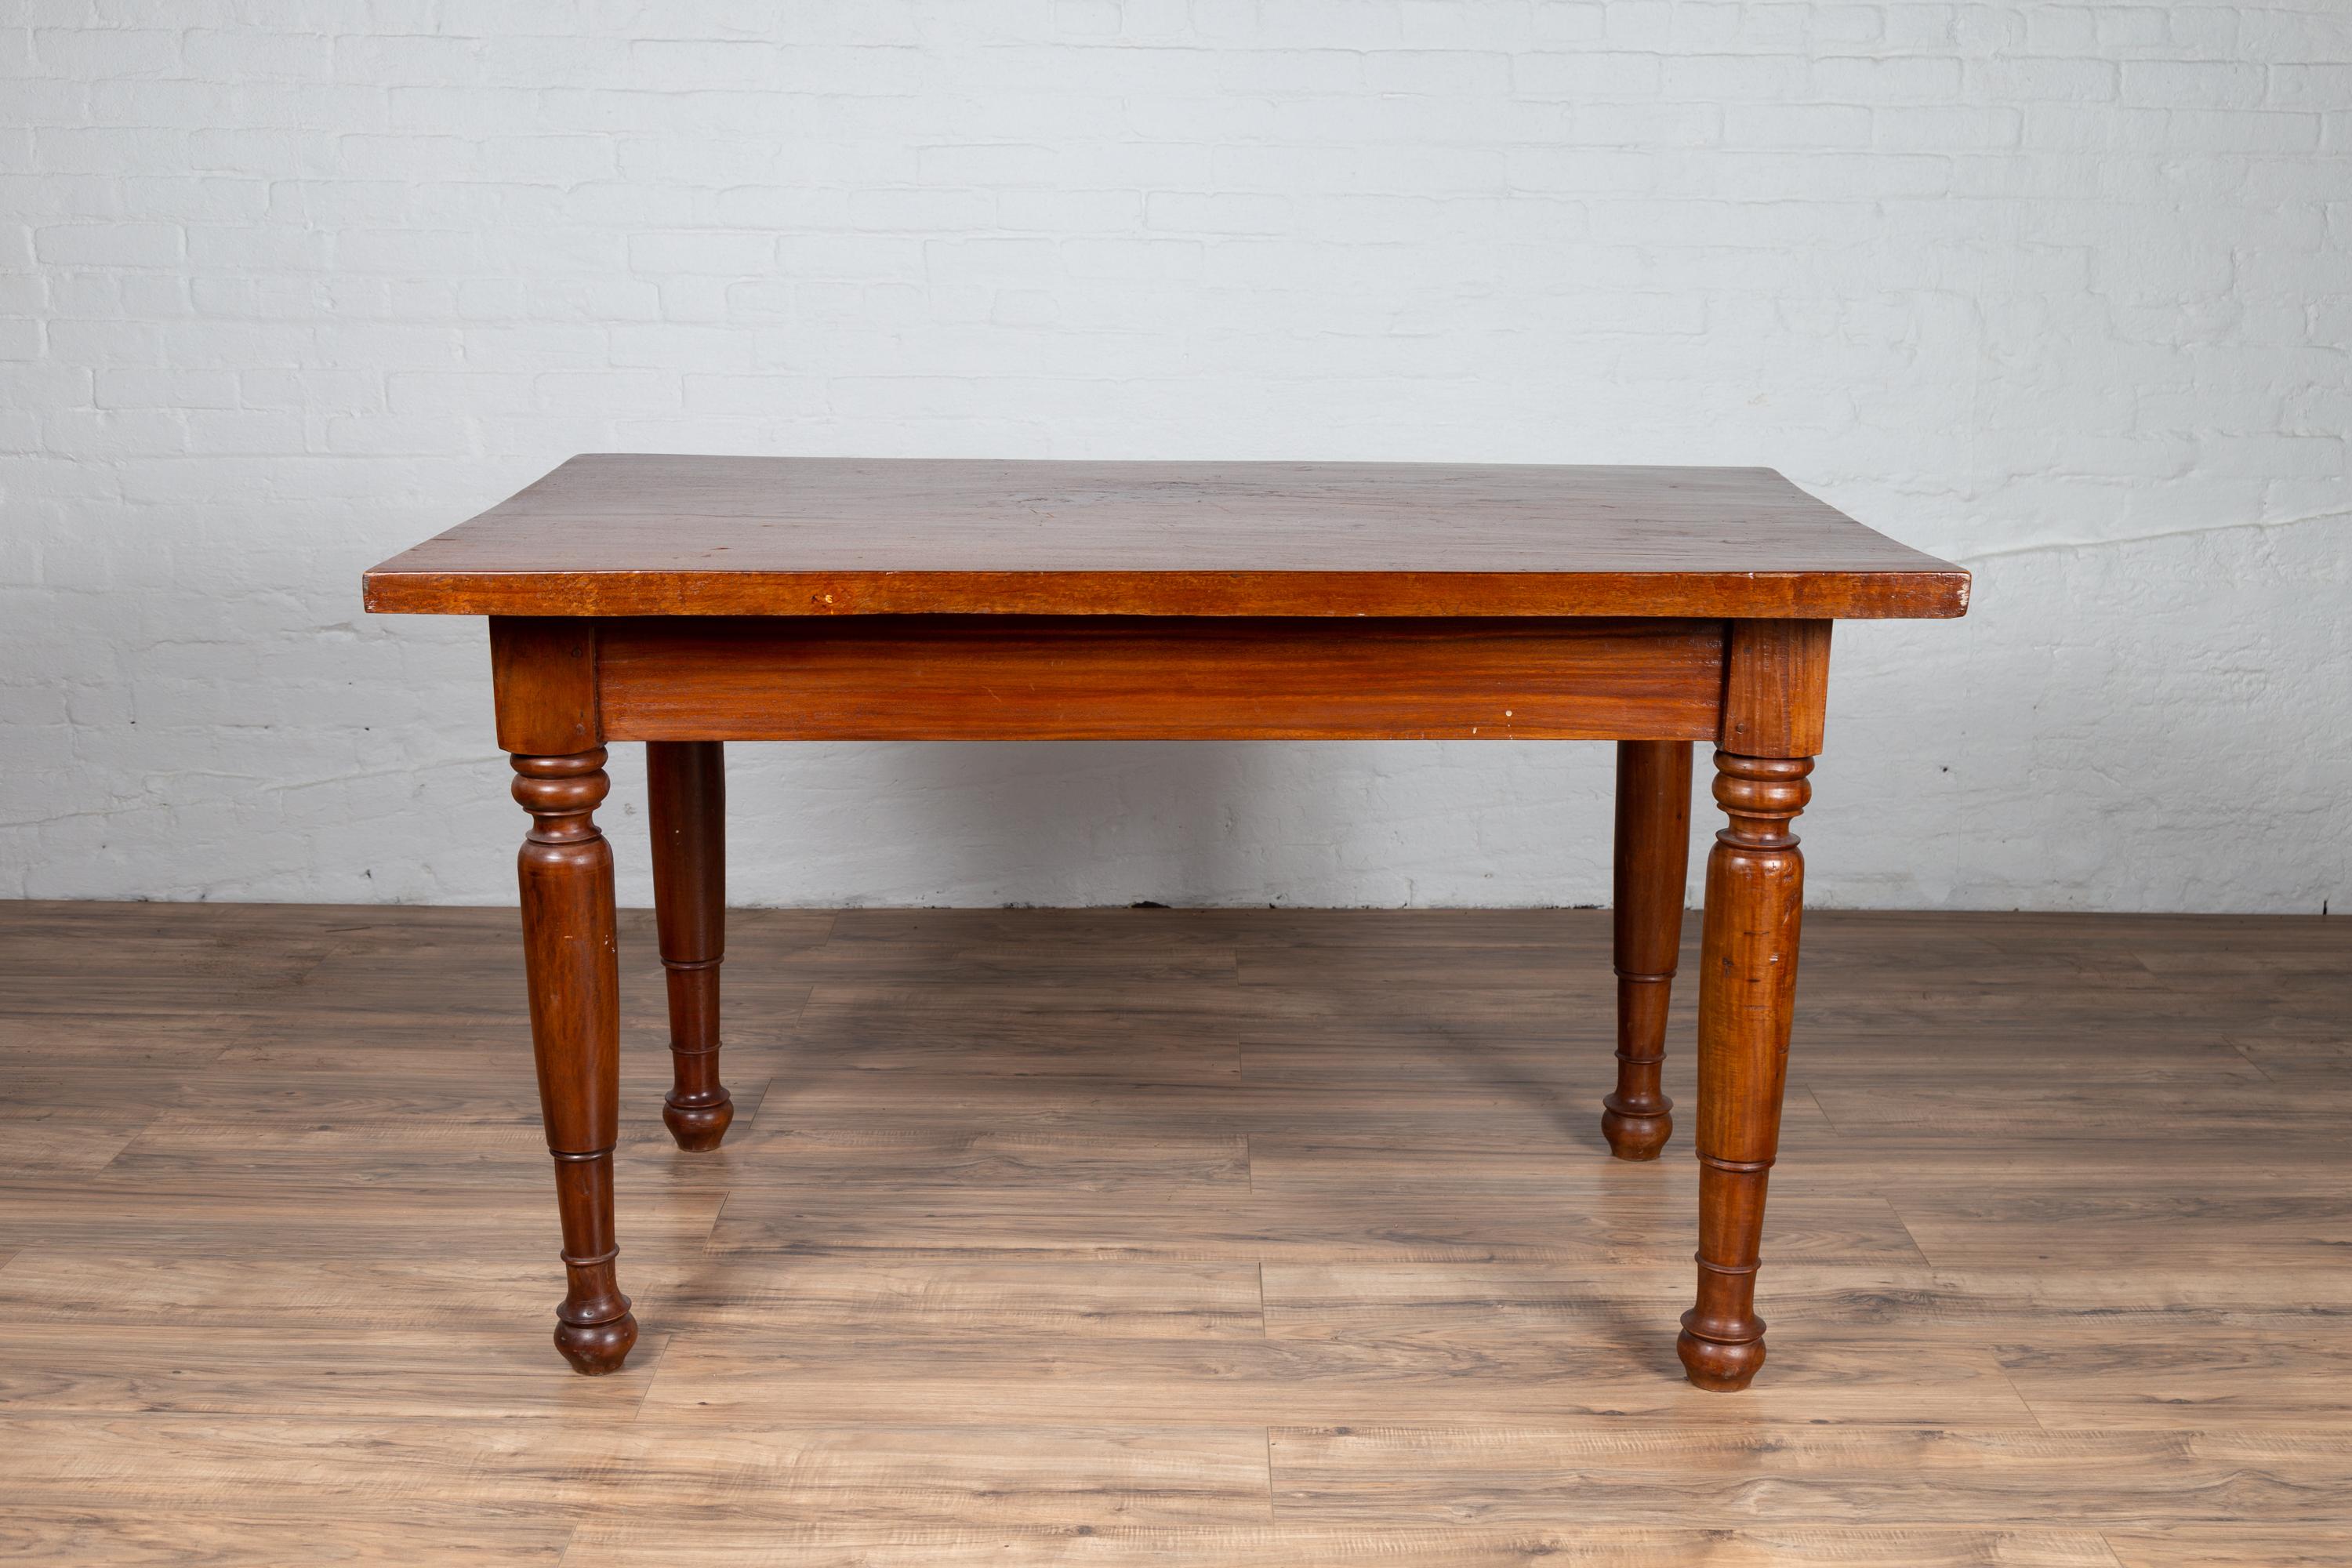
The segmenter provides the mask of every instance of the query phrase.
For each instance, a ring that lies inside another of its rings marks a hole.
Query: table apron
[[[1107,616],[919,616],[845,617],[492,618],[502,736],[520,742],[556,727],[584,741],[1398,739],[1714,739],[1726,696],[1727,622],[1665,618],[1188,618]]]

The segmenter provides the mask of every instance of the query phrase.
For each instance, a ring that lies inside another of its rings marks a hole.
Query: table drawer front
[[[1129,617],[876,616],[856,618],[615,619],[599,625],[595,677],[604,731],[610,740],[1547,739],[1713,739],[1724,692],[1725,624],[1716,621],[1647,619],[1239,619],[1173,621]]]

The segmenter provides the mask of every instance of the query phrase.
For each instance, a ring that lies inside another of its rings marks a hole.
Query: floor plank
[[[1676,1525],[1815,1521],[1842,1514],[1901,1524],[1964,1524],[2019,1516],[2025,1505],[2085,1527],[2245,1518],[2315,1526],[2352,1522],[2342,1478],[2352,1471],[2352,1434],[2332,1438],[2231,1431],[2095,1432],[1868,1425],[1833,1431],[1765,1419],[1621,1428],[1488,1426],[1278,1429],[1271,1436],[1276,1518],[1290,1520],[1551,1520],[1569,1515],[1618,1523]]]
[[[100,1501],[153,1509],[196,1508],[228,1495],[255,1511],[347,1511],[358,1518],[519,1514],[560,1509],[657,1520],[675,1531],[702,1522],[803,1524],[817,1519],[871,1524],[973,1522],[1000,1525],[1174,1525],[1263,1521],[1265,1516],[1266,1438],[1263,1429],[1223,1430],[1200,1426],[1025,1427],[1015,1436],[972,1426],[704,1424],[686,1444],[671,1429],[605,1420],[484,1421],[463,1410],[432,1422],[166,1415],[77,1420],[16,1415],[0,1419],[0,1440],[11,1456],[15,1504],[50,1509]]]
[[[2352,1529],[2352,1234],[2334,1178],[2352,1154],[2352,926],[2338,919],[1809,914],[1797,1038],[1759,1289],[1772,1356],[1748,1394],[1704,1395],[1678,1380],[1671,1337],[1691,1286],[1694,986],[1676,988],[1665,1079],[1680,1125],[1664,1162],[1610,1162],[1596,1126],[1613,1064],[1605,911],[875,910],[730,912],[726,1063],[740,1110],[725,1151],[684,1156],[659,1124],[667,1037],[650,917],[625,910],[620,1267],[645,1334],[619,1377],[571,1377],[547,1343],[561,1279],[511,910],[19,904],[0,911],[0,1560],[53,1563],[543,1563],[554,1568],[955,1568],[959,1564],[1996,1564],[2124,1568],[2338,1563]]]
[[[1256,1568],[1283,1563],[1399,1568],[1751,1568],[1814,1565],[1874,1568],[2116,1568],[2116,1557],[2095,1532],[2053,1529],[1880,1529],[1847,1526],[1722,1529],[1664,1529],[1594,1524],[1360,1527],[1276,1523],[1260,1527],[1009,1531],[973,1527],[853,1532],[822,1527],[771,1531],[721,1525],[698,1530],[690,1537],[635,1521],[583,1524],[564,1559],[565,1568],[970,1568],[1013,1563],[1076,1568]]]
[[[2183,1524],[2157,1529],[2107,1530],[2102,1536],[2123,1568],[2339,1568],[2347,1561],[2346,1531],[2321,1531],[2257,1521],[2220,1524]]]

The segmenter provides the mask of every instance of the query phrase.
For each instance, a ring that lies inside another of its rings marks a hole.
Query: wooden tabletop
[[[366,608],[379,612],[524,616],[715,616],[937,613],[1197,616],[1630,616],[1835,618],[1948,618],[1966,612],[1968,572],[1885,538],[1763,468],[751,458],[612,454],[578,457],[480,516],[373,568],[363,578]]]

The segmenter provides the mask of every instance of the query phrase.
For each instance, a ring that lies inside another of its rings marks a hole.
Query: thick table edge
[[[1150,616],[1174,617],[1634,617],[1739,619],[1950,619],[1966,616],[1973,579],[1962,567],[1939,566],[1911,572],[1537,574],[1533,573],[463,573],[371,570],[362,578],[362,605],[367,613],[572,617],[937,615]]]

